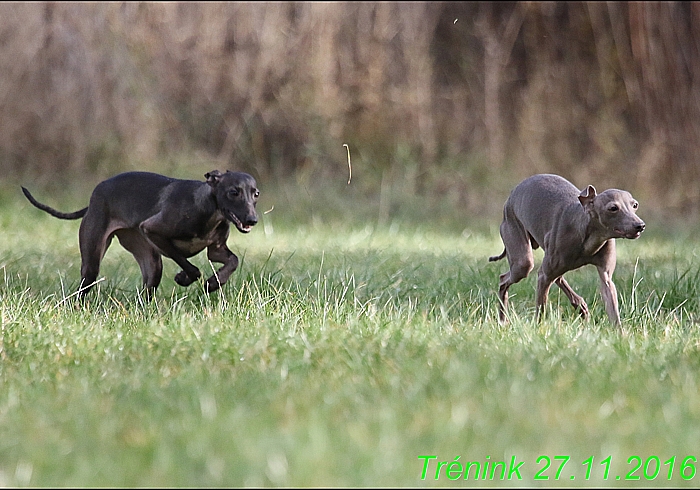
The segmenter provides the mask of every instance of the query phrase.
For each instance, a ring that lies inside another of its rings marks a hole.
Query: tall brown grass
[[[377,182],[401,175],[419,193],[439,189],[466,195],[499,180],[508,185],[532,172],[558,172],[582,184],[625,186],[671,210],[695,213],[700,209],[700,167],[696,161],[700,137],[700,4],[683,2],[541,2],[157,3],[58,3],[0,3],[0,168],[4,174],[26,170],[50,173],[68,170],[107,173],[130,167],[149,168],[177,154],[197,152],[225,167],[249,168],[265,179],[301,171],[344,172],[346,142]]]

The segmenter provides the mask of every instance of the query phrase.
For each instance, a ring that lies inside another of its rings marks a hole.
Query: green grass
[[[686,482],[678,472],[686,455],[700,458],[700,352],[697,247],[693,239],[648,232],[638,240],[619,242],[616,279],[624,324],[621,332],[609,326],[598,292],[597,275],[591,267],[568,274],[569,282],[589,303],[593,318],[587,323],[576,317],[563,294],[553,287],[546,319],[534,323],[534,275],[511,289],[512,324],[501,326],[495,321],[497,280],[506,263],[489,263],[486,258],[502,250],[496,227],[442,227],[424,220],[397,219],[379,228],[370,218],[351,221],[315,219],[289,222],[279,205],[248,235],[233,234],[228,243],[243,262],[219,295],[205,296],[199,283],[183,289],[172,281],[178,267],[166,258],[163,281],[154,302],[143,304],[138,294],[140,274],[134,259],[115,242],[105,256],[101,281],[82,308],[70,299],[79,281],[78,222],[58,221],[17,200],[5,198],[0,214],[0,486],[398,486],[511,485],[698,485],[700,474]],[[436,462],[451,462],[520,461],[522,480],[449,480],[444,466],[436,482]],[[624,481],[633,455],[650,462],[647,471],[653,475],[655,455],[662,464],[658,478],[649,482],[642,468],[633,473],[641,481]],[[540,456],[551,458],[547,482],[533,479],[544,463]],[[212,271],[203,254],[192,261],[204,271]],[[557,481],[558,455],[570,457]],[[424,481],[422,456],[433,456]],[[593,456],[589,482],[584,481],[587,458]],[[674,472],[668,481],[669,458],[675,457]],[[611,456],[608,479],[601,461]]]

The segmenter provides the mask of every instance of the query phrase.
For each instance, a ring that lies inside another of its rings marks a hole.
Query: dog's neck
[[[592,256],[599,252],[606,244],[610,240],[614,240],[614,238],[610,238],[602,240],[599,238],[593,236],[589,236],[584,243],[584,254],[588,256]]]
[[[198,208],[205,209],[208,202],[213,202],[217,210],[218,208],[218,204],[214,190],[209,184],[204,184],[197,189],[194,194],[195,204]]]
[[[610,236],[608,231],[592,216],[587,212],[585,212],[585,226],[583,226],[584,231],[583,252],[586,256],[592,256],[599,252],[609,240],[614,240],[614,238]]]

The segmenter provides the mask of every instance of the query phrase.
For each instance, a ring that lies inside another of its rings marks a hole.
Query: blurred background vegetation
[[[641,216],[699,218],[700,206],[700,4],[693,2],[445,2],[105,3],[0,3],[0,170],[7,181],[35,179],[33,185],[57,185],[77,175],[89,186],[122,170],[139,169],[198,179],[214,168],[251,171],[263,189],[285,184],[304,189],[309,196],[322,189],[347,192],[354,203],[370,202],[385,223],[409,200],[418,209],[448,208],[467,216],[488,216],[498,220],[506,194],[520,179],[537,172],[560,173],[580,187],[592,183],[600,190],[610,187],[628,188],[642,203]],[[345,143],[351,151],[354,179],[349,187]]]

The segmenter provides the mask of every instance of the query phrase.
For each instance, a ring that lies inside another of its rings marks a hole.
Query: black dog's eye
[[[254,193],[254,197],[257,198],[259,197],[260,193],[258,190],[255,190]]]
[[[240,192],[238,189],[232,189],[227,192],[227,196],[230,198],[233,198],[239,196]]]

